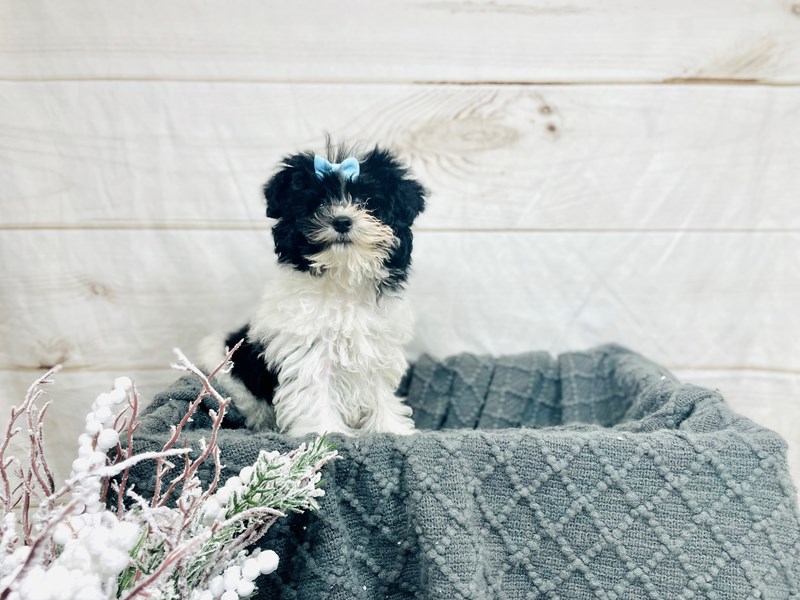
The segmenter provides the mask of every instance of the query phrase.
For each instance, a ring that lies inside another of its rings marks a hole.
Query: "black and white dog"
[[[388,432],[407,435],[413,431],[412,411],[394,393],[407,367],[402,345],[411,337],[412,318],[402,294],[411,262],[412,224],[425,205],[425,190],[391,152],[381,148],[354,155],[343,148],[334,149],[329,146],[327,159],[309,152],[286,156],[277,173],[264,186],[267,216],[277,220],[272,229],[279,272],[268,284],[254,318],[244,327],[226,337],[207,338],[200,349],[203,365],[210,368],[222,362],[225,347],[231,348],[243,337],[246,341],[233,356],[233,370],[221,376],[234,394],[236,407],[246,416],[248,426],[254,429],[273,428],[295,436],[325,432],[352,434],[360,432]]]

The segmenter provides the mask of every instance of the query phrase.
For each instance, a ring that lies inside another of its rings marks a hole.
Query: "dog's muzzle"
[[[312,241],[325,247],[334,247],[340,249],[344,247],[357,248],[368,254],[374,252],[383,257],[396,242],[393,231],[389,226],[381,222],[364,209],[351,202],[344,202],[322,207],[310,222],[307,231],[308,238]]]

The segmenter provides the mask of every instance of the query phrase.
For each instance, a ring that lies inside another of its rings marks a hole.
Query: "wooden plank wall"
[[[61,475],[66,472],[87,404],[119,374],[133,375],[146,397],[175,377],[168,369],[173,345],[191,352],[204,333],[231,328],[246,319],[274,267],[259,188],[283,152],[320,147],[323,135],[388,144],[404,155],[433,195],[418,225],[412,295],[419,325],[410,354],[576,349],[610,341],[623,343],[670,367],[688,381],[721,389],[737,410],[785,435],[795,475],[800,480],[800,87],[800,5],[794,0],[683,0],[656,4],[630,0],[515,0],[306,2],[150,0],[127,3],[96,0],[6,0],[0,4],[0,382],[0,412],[3,416],[41,370],[59,361],[66,365],[51,393],[58,422],[49,432]]]

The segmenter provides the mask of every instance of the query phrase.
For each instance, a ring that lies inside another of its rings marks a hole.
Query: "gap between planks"
[[[701,228],[553,228],[522,228],[428,227],[422,226],[414,228],[415,233],[441,233],[448,234],[471,233],[483,233],[588,234],[626,234],[643,233],[678,234],[800,234],[800,228]],[[19,231],[81,231],[116,230],[171,231],[268,231],[271,224],[259,225],[236,222],[232,223],[196,223],[88,223],[0,224],[0,230]]]
[[[345,80],[318,78],[308,80],[279,78],[231,78],[127,77],[123,76],[81,77],[7,77],[0,77],[0,83],[95,83],[99,82],[172,83],[255,84],[295,85],[300,86],[327,86],[331,85],[344,86],[396,86],[400,85],[456,87],[488,87],[507,86],[511,87],[564,86],[650,86],[654,85],[677,86],[685,85],[722,86],[755,86],[788,88],[800,87],[800,81],[772,81],[755,79],[671,77],[672,78],[633,81],[608,79],[589,81],[552,80],[484,81],[480,80],[474,81],[459,80],[349,79]]]

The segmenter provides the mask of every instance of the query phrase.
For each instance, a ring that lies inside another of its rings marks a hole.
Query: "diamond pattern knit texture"
[[[263,543],[282,557],[278,572],[260,580],[258,598],[303,599],[563,599],[800,598],[800,530],[795,489],[788,474],[785,442],[777,435],[732,412],[718,392],[680,383],[663,368],[619,346],[607,346],[553,357],[540,351],[496,358],[463,354],[438,361],[424,355],[410,370],[399,392],[407,397],[420,432],[408,437],[379,434],[336,439],[343,459],[325,468],[325,494],[319,512],[288,516],[271,529]],[[260,448],[288,450],[300,442],[273,432],[254,433],[243,428],[243,417],[232,409],[219,439],[227,477],[254,461]],[[139,448],[160,446],[200,387],[188,376],[157,396],[142,420]],[[139,493],[152,490],[153,466],[140,465],[131,476]],[[206,412],[196,416],[187,434],[190,444],[209,434],[210,421]]]

